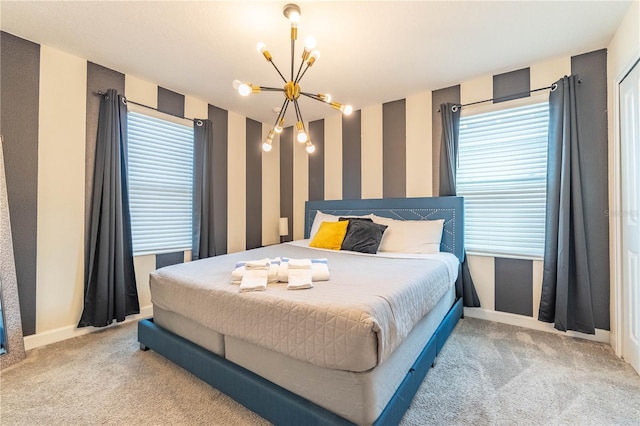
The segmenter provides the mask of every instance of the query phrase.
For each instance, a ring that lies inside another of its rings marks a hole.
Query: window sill
[[[466,254],[470,256],[489,257],[498,258],[517,259],[522,260],[543,261],[543,257],[539,256],[533,256],[519,255],[487,252],[469,251],[467,249]]]

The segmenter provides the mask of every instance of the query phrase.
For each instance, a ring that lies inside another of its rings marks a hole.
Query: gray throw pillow
[[[356,219],[348,218],[349,224],[346,235],[341,246],[341,250],[346,250],[364,253],[376,254],[382,238],[387,226],[375,223],[370,219]]]

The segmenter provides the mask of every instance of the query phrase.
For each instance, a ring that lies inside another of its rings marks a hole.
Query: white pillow
[[[313,239],[315,235],[318,231],[322,222],[337,222],[341,216],[346,218],[348,217],[369,218],[373,218],[374,215],[370,214],[361,216],[353,216],[355,215],[345,216],[342,215],[338,216],[324,213],[321,211],[317,211],[310,232],[309,238]]]
[[[383,235],[378,251],[428,254],[440,252],[440,246],[443,229],[444,219],[434,220],[396,220],[373,215],[374,222],[388,226]]]

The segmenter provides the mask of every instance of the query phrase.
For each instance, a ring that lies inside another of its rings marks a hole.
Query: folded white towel
[[[288,271],[288,279],[287,290],[296,290],[312,288],[313,287],[312,280],[312,272],[310,268],[292,268],[290,267]]]
[[[330,276],[327,259],[311,259],[312,282],[321,281],[326,281],[330,280]],[[277,273],[277,280],[280,282],[288,282],[288,278],[289,264],[292,259],[285,258],[281,258],[281,262],[278,268]]]
[[[288,263],[289,269],[310,269],[312,265],[312,263],[311,259],[289,259]]]
[[[241,280],[239,290],[240,292],[257,291],[264,291],[267,287],[268,273],[268,269],[246,269]]]
[[[231,284],[240,284],[244,275],[246,270],[244,266],[242,266],[235,269],[232,273]],[[267,277],[269,283],[274,283],[278,282],[278,272],[279,264],[274,264],[269,266]]]
[[[270,259],[268,258],[264,258],[264,259],[248,261],[245,262],[245,268],[246,270],[253,269],[268,269],[270,265]]]
[[[278,257],[273,259],[269,259],[268,278],[268,283],[274,283],[278,281],[278,269],[280,265],[280,258]],[[246,261],[241,261],[236,264],[236,267],[232,273],[231,280],[231,284],[239,284],[242,280],[244,273],[246,269],[245,265],[249,262]]]
[[[231,274],[231,284],[240,284],[244,275],[244,271],[247,269],[246,266],[249,261],[244,260],[236,263],[236,267]],[[269,260],[269,271],[267,275],[267,282],[272,283],[278,282],[278,267],[280,267],[280,259],[281,258],[277,257]],[[262,268],[262,260],[257,261],[260,262],[258,268]]]

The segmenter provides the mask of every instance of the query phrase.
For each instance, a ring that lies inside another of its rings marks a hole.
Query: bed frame
[[[191,342],[154,324],[153,319],[139,321],[138,338],[142,350],[152,349],[274,424],[279,425],[351,425],[349,421]],[[305,208],[305,236],[307,237],[317,211],[338,215],[358,215],[372,213],[381,216],[407,220],[424,220],[445,219],[441,250],[453,253],[462,261],[463,255],[463,199],[459,197],[321,201],[307,202]],[[374,425],[398,424],[402,418],[429,369],[462,315],[462,297],[457,297],[456,301],[422,351]]]

